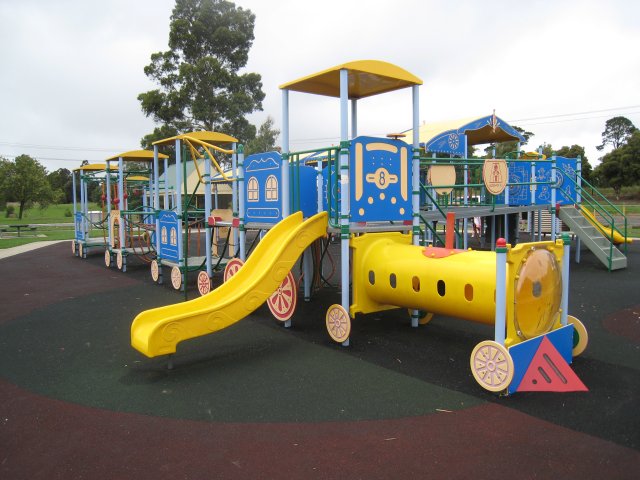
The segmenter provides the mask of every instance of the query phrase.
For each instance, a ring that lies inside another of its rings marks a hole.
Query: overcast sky
[[[495,114],[536,134],[526,148],[530,150],[545,142],[556,147],[575,144],[583,145],[592,164],[603,154],[596,150],[607,118],[623,114],[640,127],[640,3],[636,0],[532,0],[526,1],[390,0],[238,0],[235,4],[256,14],[255,38],[246,70],[261,74],[265,93],[264,110],[250,117],[257,126],[270,114],[281,128],[281,84],[347,61],[366,59],[384,60],[401,66],[424,81],[420,94],[420,120],[429,122]],[[142,114],[136,95],[155,87],[142,72],[152,53],[166,50],[173,0],[0,0],[0,155],[10,159],[25,152],[37,159],[50,170],[77,167],[83,159],[100,161],[119,152],[139,148],[140,138],[153,130],[153,122]],[[335,145],[339,136],[339,107],[337,99],[294,93],[290,97],[292,150]],[[411,128],[411,93],[409,89],[359,102],[359,133],[379,136]]]

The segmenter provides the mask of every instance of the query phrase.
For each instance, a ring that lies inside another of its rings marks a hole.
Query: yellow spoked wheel
[[[206,271],[199,271],[197,279],[197,287],[199,292],[201,296],[208,294],[211,290],[211,281]]]
[[[567,316],[568,323],[574,326],[573,343],[572,355],[575,357],[583,353],[586,348],[588,344],[588,334],[586,328],[582,322],[576,318],[570,315]]]
[[[79,244],[78,245],[78,255],[80,258],[84,258],[84,251],[83,244],[81,243]]]
[[[179,267],[175,266],[171,268],[171,282],[174,289],[179,290],[181,290],[180,289],[182,285],[182,274]]]
[[[241,268],[244,263],[241,259],[237,258],[233,258],[226,264],[223,276],[223,281],[225,282],[235,274]]]
[[[506,389],[513,378],[514,372],[514,363],[507,349],[500,344],[494,341],[483,341],[476,346],[472,352],[470,360],[470,364],[472,373],[477,382],[485,389],[492,392],[498,392]]]
[[[116,258],[116,264],[118,269],[121,270],[123,269],[124,262],[122,253],[121,251],[117,253]]]
[[[111,265],[111,254],[109,250],[105,250],[105,252],[104,259],[106,267],[110,267]]]
[[[292,316],[295,310],[297,302],[297,292],[295,279],[292,273],[289,272],[274,294],[271,295],[267,301],[268,307],[275,318],[279,321],[283,322],[289,320]]]
[[[76,254],[76,242],[74,241],[71,242],[71,247],[72,253],[75,257]]]
[[[330,306],[326,314],[326,327],[330,337],[335,341],[339,343],[343,343],[349,338],[351,327],[351,320],[347,311],[340,304],[335,304]]]
[[[150,270],[151,276],[154,282],[158,282],[160,269],[157,260],[153,259],[150,265]]]

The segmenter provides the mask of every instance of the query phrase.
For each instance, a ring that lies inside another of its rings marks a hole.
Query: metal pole
[[[556,169],[556,156],[555,153],[552,157],[551,176],[551,241],[556,241],[556,198],[557,200],[556,191],[557,174]]]
[[[243,145],[238,145],[237,151],[238,153],[238,177],[237,177],[239,193],[239,233],[240,259],[244,262],[246,259],[246,249],[245,242],[246,235],[244,223],[245,219],[245,195],[244,172],[244,149]],[[236,143],[232,146],[236,151]]]
[[[562,234],[563,246],[562,275],[562,285],[561,308],[561,323],[563,326],[567,325],[568,308],[569,276],[570,250],[570,240],[568,234]]]
[[[340,71],[340,90],[341,134],[340,167],[339,177],[341,193],[340,202],[341,248],[341,305],[348,313],[350,308],[350,296],[349,287],[350,271],[349,264],[350,256],[349,245],[350,241],[349,224],[350,202],[349,180],[348,131],[348,72],[345,68]],[[349,338],[343,342],[343,346],[349,346]]]
[[[158,146],[154,145],[153,175],[154,183],[154,206],[155,226],[156,252],[159,256],[160,250],[160,236],[159,213],[160,208],[159,185],[159,169]],[[166,179],[166,169],[165,171],[165,181]]]
[[[206,267],[207,276],[211,279],[213,274],[212,269],[212,254],[211,250],[212,228],[214,228],[209,225],[208,220],[211,215],[211,206],[212,202],[211,195],[211,163],[212,161],[207,154],[204,158],[205,164],[205,172],[203,178],[204,183],[205,223],[205,245]]]
[[[289,160],[288,160],[290,151],[289,140],[289,91],[285,89],[282,92],[282,102],[283,130],[282,134],[283,144],[282,148],[283,148],[282,156],[283,160],[281,168],[282,184],[282,196],[281,201],[283,218],[289,217],[290,211],[290,206],[289,165]]]
[[[506,281],[507,249],[506,239],[500,237],[496,243],[495,252],[496,250],[496,300],[495,323],[495,341],[504,346],[505,340],[506,312]]]

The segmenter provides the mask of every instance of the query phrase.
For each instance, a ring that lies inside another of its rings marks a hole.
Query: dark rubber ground
[[[570,313],[585,323],[591,340],[586,353],[574,360],[573,369],[591,391],[580,393],[522,393],[500,398],[480,389],[469,371],[469,353],[478,342],[492,337],[492,328],[448,318],[436,318],[427,326],[411,329],[405,311],[356,317],[353,324],[352,345],[346,349],[330,342],[323,322],[327,306],[339,300],[335,289],[324,289],[310,303],[299,302],[290,331],[273,321],[266,306],[228,330],[180,344],[169,371],[166,358],[147,359],[129,346],[129,327],[136,314],[147,308],[181,301],[184,297],[167,286],[152,285],[146,264],[130,263],[126,274],[104,267],[99,253],[85,261],[72,257],[66,243],[0,260],[0,479],[241,478],[486,478],[494,475],[515,478],[640,478],[640,246],[630,245],[628,270],[609,273],[585,250],[580,264],[572,263]]]

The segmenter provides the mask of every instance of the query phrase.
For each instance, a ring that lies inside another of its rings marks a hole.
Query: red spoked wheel
[[[235,274],[241,268],[244,263],[241,259],[237,258],[233,258],[233,259],[229,261],[225,267],[223,278],[224,283]]]
[[[206,271],[199,271],[197,279],[197,287],[199,292],[201,296],[208,294],[211,290],[211,280],[208,275]]]
[[[289,320],[292,316],[295,310],[297,302],[297,291],[295,279],[292,273],[289,272],[274,294],[271,295],[267,301],[268,307],[275,318],[279,321],[283,322]]]

